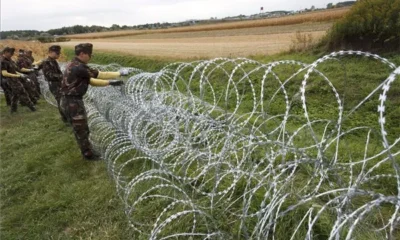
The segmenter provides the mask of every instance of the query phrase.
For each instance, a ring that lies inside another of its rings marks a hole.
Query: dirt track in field
[[[246,57],[252,55],[268,55],[290,50],[295,45],[301,45],[296,39],[296,32],[300,32],[303,35],[311,35],[314,42],[319,40],[326,32],[332,24],[330,23],[318,23],[314,24],[303,24],[286,26],[266,27],[212,31],[208,31],[177,33],[159,33],[131,36],[97,39],[79,39],[59,44],[66,46],[74,46],[79,43],[84,42],[93,42],[95,50],[115,52],[142,56],[181,59],[196,58],[235,57]]]

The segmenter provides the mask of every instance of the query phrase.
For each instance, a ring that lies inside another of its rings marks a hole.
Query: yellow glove
[[[30,73],[35,71],[33,69],[29,69],[24,68],[20,69],[22,71],[20,72],[26,73]]]
[[[3,77],[18,78],[22,76],[18,74],[14,74],[10,73],[6,70],[2,70],[1,74],[2,74]]]
[[[90,78],[90,82],[89,82],[91,86],[102,87],[107,86],[109,85],[109,81],[107,80],[92,78]]]
[[[118,72],[99,72],[98,76],[97,77],[97,78],[102,79],[114,79],[119,77],[122,75]]]

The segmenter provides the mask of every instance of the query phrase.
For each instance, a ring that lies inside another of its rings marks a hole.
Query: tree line
[[[174,25],[170,23],[154,23],[152,24],[147,24],[131,26],[114,24],[110,27],[99,26],[95,25],[90,26],[76,25],[68,27],[57,28],[55,29],[51,29],[47,31],[25,30],[1,31],[0,35],[1,39],[15,39],[32,40],[42,38],[54,37],[73,34],[90,33],[101,32],[122,30],[137,29],[151,29],[168,28]]]

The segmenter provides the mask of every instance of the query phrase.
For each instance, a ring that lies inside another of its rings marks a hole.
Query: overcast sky
[[[1,31],[14,30],[48,30],[65,26],[82,25],[97,25],[109,27],[113,24],[124,25],[134,25],[161,22],[177,22],[192,19],[208,19],[212,17],[216,17],[221,18],[229,16],[235,16],[241,14],[248,15],[259,13],[260,7],[264,7],[264,11],[285,10],[298,10],[311,7],[313,5],[318,8],[324,7],[331,2],[335,3],[340,2],[333,0],[1,0]]]

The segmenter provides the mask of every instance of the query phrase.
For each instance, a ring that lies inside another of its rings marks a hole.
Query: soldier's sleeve
[[[4,62],[2,58],[1,60],[1,69],[3,70],[7,70],[8,68],[8,64],[7,64],[5,60]]]
[[[1,61],[1,76],[4,77],[17,77],[12,75],[18,75],[16,74],[12,74],[8,72],[9,66],[9,64],[5,61]]]
[[[90,82],[91,75],[87,68],[86,68],[81,65],[77,66],[72,67],[71,71],[70,76],[71,77],[79,81],[87,81],[85,82],[89,84]]]
[[[62,74],[57,71],[53,68],[52,67],[50,61],[43,61],[42,64],[41,63],[43,73],[46,79],[46,80],[51,81],[61,81],[63,76]]]
[[[21,62],[18,61],[13,63],[12,63],[14,67],[16,72],[19,73],[26,73],[26,69],[25,68],[21,68],[19,63]]]
[[[23,63],[22,59],[18,58],[17,62],[16,60],[16,64],[18,68],[18,69],[22,69],[23,67]]]
[[[14,62],[14,65],[13,66],[15,67],[15,71],[18,72],[22,72],[20,66],[19,68],[18,62]]]
[[[99,72],[98,70],[94,69],[89,67],[89,71],[92,78],[98,78]]]

